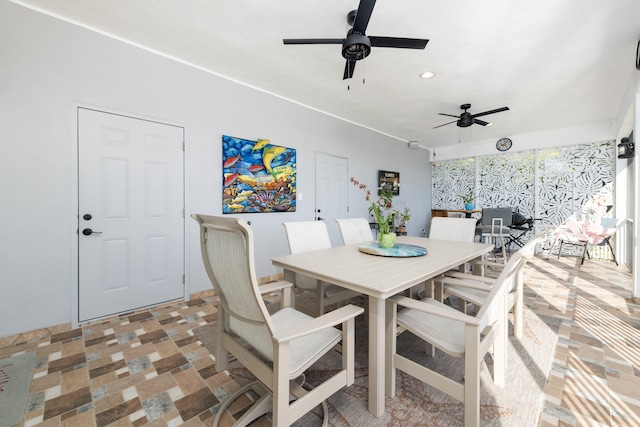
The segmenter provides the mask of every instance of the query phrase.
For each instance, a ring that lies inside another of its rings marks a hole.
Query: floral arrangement
[[[365,200],[372,203],[368,211],[373,214],[379,227],[379,234],[388,234],[393,232],[392,229],[397,212],[392,209],[392,194],[390,189],[382,188],[378,199],[374,201],[371,201],[371,193],[365,184],[359,182],[355,178],[351,177],[350,180],[352,184],[365,191]]]

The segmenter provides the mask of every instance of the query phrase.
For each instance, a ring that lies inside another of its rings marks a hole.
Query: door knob
[[[83,217],[84,220],[90,220],[92,219],[92,215],[90,214],[84,214]]]
[[[98,232],[94,231],[90,228],[86,228],[82,230],[82,234],[86,236],[88,236],[94,234],[102,234],[102,232]]]
[[[320,221],[324,221],[324,218],[318,217],[317,216],[317,220]]]

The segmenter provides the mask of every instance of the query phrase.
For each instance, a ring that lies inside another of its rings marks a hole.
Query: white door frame
[[[70,258],[70,275],[71,279],[70,288],[71,328],[76,328],[80,326],[79,317],[79,248],[77,234],[79,227],[79,219],[77,215],[79,211],[79,203],[78,186],[79,181],[78,161],[78,108],[82,108],[131,117],[182,127],[185,131],[184,168],[184,203],[185,213],[183,217],[183,229],[184,241],[183,256],[185,281],[184,288],[184,300],[188,302],[190,298],[189,253],[190,241],[187,221],[189,209],[189,184],[188,180],[189,150],[189,132],[187,126],[168,120],[162,119],[90,105],[77,103],[72,103],[70,114],[70,140],[71,147],[70,152],[72,156],[71,163],[74,165],[71,172],[69,187],[72,195],[71,202],[70,229],[74,234],[72,240]]]

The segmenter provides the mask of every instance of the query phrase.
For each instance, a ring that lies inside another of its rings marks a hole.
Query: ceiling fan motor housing
[[[460,119],[456,123],[458,127],[467,127],[471,126],[474,122],[474,120],[473,116],[469,113],[465,111],[465,112],[461,114]]]
[[[350,60],[360,60],[366,58],[369,54],[371,50],[371,45],[370,41],[368,37],[362,34],[352,33],[347,36],[343,43],[342,51],[342,55],[345,59]]]

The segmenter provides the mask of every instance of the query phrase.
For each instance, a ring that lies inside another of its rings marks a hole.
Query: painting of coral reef
[[[296,149],[274,145],[267,139],[260,139],[254,141],[223,135],[222,140],[223,154],[222,158],[223,166],[223,214],[242,213],[283,212],[294,212],[296,208]]]

